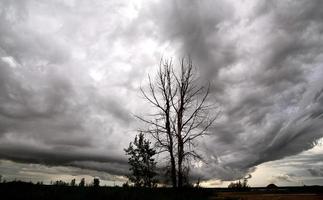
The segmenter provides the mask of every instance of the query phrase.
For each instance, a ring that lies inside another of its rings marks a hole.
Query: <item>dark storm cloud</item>
[[[27,181],[33,181],[37,182],[40,181],[44,183],[44,184],[48,184],[52,181],[61,180],[68,182],[72,179],[76,179],[76,182],[80,182],[81,178],[85,178],[87,182],[91,182],[93,179],[93,177],[99,177],[101,181],[111,180],[116,181],[125,181],[125,178],[121,176],[113,176],[107,173],[100,171],[93,170],[89,169],[80,169],[79,167],[63,166],[47,166],[39,164],[18,163],[14,163],[10,161],[6,161],[0,160],[0,171],[8,173],[4,176],[2,178],[8,181],[16,179]],[[90,175],[91,177],[87,177]]]
[[[202,152],[205,162],[202,166],[191,169],[194,178],[232,180],[246,176],[262,163],[279,159],[300,153],[313,147],[322,136],[323,96],[322,36],[323,24],[322,1],[163,1],[140,5],[123,2],[73,2],[1,1],[0,6],[0,153],[1,158],[15,161],[72,166],[97,170],[119,175],[126,173],[127,169],[123,148],[131,139],[137,126],[130,115],[149,110],[139,97],[139,84],[145,84],[146,72],[154,72],[160,58],[169,50],[178,57],[190,55],[203,81],[211,83],[210,102],[219,106],[222,115],[210,130],[213,135],[201,139],[198,151]]]
[[[221,90],[221,82],[218,82],[217,79],[213,79],[213,75],[217,73],[220,68],[228,65],[235,61],[237,55],[234,46],[235,45],[233,41],[228,42],[223,35],[222,30],[225,22],[231,20],[234,14],[234,11],[232,7],[227,1],[182,1],[164,2],[153,6],[152,12],[154,22],[160,32],[160,39],[163,41],[168,41],[176,43],[180,41],[180,44],[175,46],[179,51],[177,52],[179,56],[185,56],[189,55],[201,69],[201,73],[208,79],[212,79],[216,84],[212,85],[212,89]]]
[[[322,1],[305,1],[291,2],[283,1],[243,2],[236,6],[225,1],[174,1],[174,3],[162,2],[155,6],[156,24],[161,31],[161,38],[176,43],[179,50],[178,55],[191,55],[194,63],[200,69],[201,75],[205,75],[215,88],[213,92],[215,102],[219,103],[223,116],[212,130],[215,135],[205,141],[205,149],[207,160],[207,168],[197,169],[206,180],[211,176],[218,177],[224,180],[229,180],[242,177],[259,164],[297,154],[314,146],[317,140],[323,136],[322,125],[322,83],[321,79],[322,71],[322,58],[321,54],[323,50],[322,35],[323,26],[322,17]],[[246,8],[249,12],[241,14]]]
[[[119,131],[116,127],[121,122],[122,126],[127,127],[131,122],[131,117],[113,92],[103,95],[94,87],[88,74],[87,70],[82,71],[73,62],[72,47],[56,34],[48,34],[43,26],[39,31],[31,22],[34,16],[31,11],[41,5],[45,10],[47,5],[31,1],[1,1],[0,6],[0,133],[0,158],[27,163],[41,163],[47,165],[60,165],[73,166],[85,168],[88,164],[83,162],[91,161],[108,165],[97,169],[120,175],[125,173],[128,168],[122,154],[113,150],[120,141],[120,137],[112,136],[114,130]],[[63,7],[58,6],[55,10],[65,16],[66,12],[59,10]],[[48,31],[52,27],[56,28],[57,24],[48,23]],[[108,156],[101,152],[109,151]],[[94,168],[92,163],[88,168]]]

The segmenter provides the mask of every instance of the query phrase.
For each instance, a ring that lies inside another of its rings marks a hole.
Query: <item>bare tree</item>
[[[197,138],[207,134],[208,129],[216,119],[217,115],[210,117],[209,110],[215,111],[213,105],[207,104],[207,98],[209,94],[209,84],[207,87],[201,86],[199,82],[190,59],[187,61],[183,58],[180,63],[180,68],[178,74],[175,70],[171,61],[161,61],[156,80],[153,82],[149,75],[149,89],[145,91],[141,89],[144,98],[156,108],[156,112],[152,115],[150,119],[139,117],[138,118],[148,124],[149,128],[143,132],[149,133],[156,141],[156,145],[160,150],[160,152],[168,152],[170,161],[170,173],[173,187],[182,187],[184,179],[184,161],[188,161],[191,159],[201,159],[201,156],[194,150],[195,142]]]
[[[194,147],[196,138],[206,135],[208,129],[216,119],[217,114],[212,117],[209,116],[209,111],[215,107],[211,104],[207,104],[206,100],[209,94],[209,84],[207,87],[199,86],[193,67],[192,62],[189,58],[187,64],[183,58],[181,61],[181,67],[179,75],[174,74],[177,93],[172,100],[172,106],[175,112],[176,122],[175,135],[177,139],[177,153],[178,187],[183,187],[183,162],[191,158],[196,159],[201,159],[201,156],[191,147]]]
[[[172,184],[173,187],[177,187],[176,168],[174,136],[171,125],[171,116],[172,100],[176,94],[176,91],[173,91],[172,86],[173,79],[172,74],[171,61],[161,62],[158,72],[156,83],[154,84],[149,75],[149,88],[147,93],[141,87],[141,91],[144,97],[156,108],[157,112],[154,114],[152,119],[145,119],[141,117],[137,117],[141,120],[150,125],[149,129],[142,132],[151,134],[154,139],[156,142],[155,146],[161,150],[157,153],[165,152],[169,152],[170,164],[170,172]]]

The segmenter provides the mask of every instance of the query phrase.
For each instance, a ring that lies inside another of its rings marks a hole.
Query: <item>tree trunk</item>
[[[208,115],[211,105],[207,105],[207,99],[209,92],[209,86],[206,88],[199,85],[194,73],[191,59],[186,63],[184,57],[181,61],[181,69],[177,74],[171,61],[161,62],[157,78],[157,82],[153,83],[149,77],[149,95],[141,88],[142,95],[158,110],[156,114],[157,118],[149,120],[137,117],[151,126],[146,132],[150,133],[156,141],[157,147],[161,148],[162,152],[167,152],[170,159],[170,176],[173,187],[183,187],[186,181],[185,178],[189,176],[186,171],[186,161],[189,165],[189,158],[201,158],[195,152],[192,146],[198,137],[205,135],[207,130],[212,124],[216,118],[217,114],[209,119]]]
[[[171,174],[172,184],[173,188],[176,188],[177,186],[176,169],[175,158],[173,154],[173,151],[170,151],[171,163]]]
[[[177,187],[176,169],[176,164],[173,149],[173,138],[171,130],[170,121],[170,113],[169,115],[170,109],[170,103],[167,99],[166,104],[166,130],[168,135],[169,143],[169,150],[171,165],[171,177],[172,185],[174,188]]]
[[[178,186],[179,188],[183,187],[183,170],[182,166],[183,158],[183,148],[182,150],[183,146],[182,141],[179,141],[178,150]]]
[[[180,90],[181,96],[179,104],[179,109],[177,113],[177,139],[178,145],[177,143],[178,151],[178,186],[180,189],[183,185],[183,173],[182,169],[183,157],[184,152],[183,145],[182,131],[183,115],[183,94],[181,90],[182,88]]]

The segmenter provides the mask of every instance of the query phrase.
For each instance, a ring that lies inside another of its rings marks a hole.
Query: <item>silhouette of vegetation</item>
[[[159,149],[158,153],[167,152],[170,166],[168,171],[173,187],[183,187],[188,178],[188,173],[185,178],[185,170],[189,169],[189,163],[191,159],[201,160],[202,158],[193,147],[197,146],[195,142],[197,138],[207,135],[207,130],[213,123],[217,117],[217,114],[213,116],[209,115],[210,111],[216,114],[214,105],[208,105],[207,100],[209,93],[209,86],[206,87],[201,85],[196,72],[190,59],[186,60],[182,58],[178,74],[171,61],[161,61],[155,82],[149,77],[149,84],[148,90],[141,89],[142,94],[147,101],[155,107],[155,113],[151,115],[155,117],[147,119],[143,117],[137,116],[139,119],[148,124],[148,128],[142,131],[151,135],[155,141],[155,146]]]
[[[38,200],[58,200],[75,200],[102,199],[125,200],[193,200],[208,199],[208,197],[213,196],[214,191],[207,189],[200,189],[192,188],[182,189],[180,192],[171,188],[162,188],[116,187],[73,187],[69,186],[47,185],[38,185],[19,181],[19,182],[0,183],[0,192],[3,199],[19,199],[23,200],[27,199]]]
[[[39,181],[35,184],[38,185],[43,185],[43,182],[41,181]]]
[[[58,180],[54,182],[54,185],[59,186],[68,186],[69,184],[68,183],[61,180]]]
[[[79,184],[79,187],[84,187],[85,185],[85,180],[86,179],[82,178]]]
[[[228,186],[228,188],[238,190],[249,190],[248,179],[246,178],[244,178],[243,181],[238,180],[237,182],[231,182]]]
[[[130,186],[129,187],[129,182],[128,181],[124,183],[123,183],[122,187],[125,188],[129,188]]]
[[[275,190],[269,190],[266,188],[253,188],[249,191],[234,190],[230,188],[183,188],[175,190],[172,188],[149,188],[127,187],[79,187],[50,185],[38,185],[30,182],[12,181],[13,182],[0,183],[0,191],[2,199],[10,199],[23,200],[27,199],[38,200],[66,200],[106,199],[125,200],[181,200],[226,199],[248,199],[250,198],[239,197],[239,195],[248,195],[254,197],[250,199],[262,199],[264,194],[270,194],[269,198],[265,199],[281,199],[280,196],[291,194],[291,198],[287,199],[307,199],[306,196],[310,199],[322,199],[323,191],[323,186],[281,187]],[[226,193],[226,197],[222,195]]]
[[[92,185],[93,183],[93,187],[99,187],[100,186],[100,182],[99,178],[94,178],[93,181]]]
[[[134,142],[130,142],[129,147],[124,150],[129,157],[128,162],[130,166],[131,175],[128,176],[129,180],[133,183],[135,187],[152,187],[156,186],[157,181],[154,177],[158,174],[155,172],[156,168],[156,163],[153,157],[156,153],[156,151],[150,147],[151,142],[145,138],[143,133],[138,133],[140,134],[135,137]]]
[[[70,183],[70,186],[74,186],[72,187],[76,186],[76,180],[74,179],[72,179]]]

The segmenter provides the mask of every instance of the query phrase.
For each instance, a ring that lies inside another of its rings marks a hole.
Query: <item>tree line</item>
[[[100,179],[98,178],[93,178],[93,181],[91,183],[87,184],[86,185],[85,178],[82,178],[78,184],[76,183],[76,179],[72,179],[70,182],[70,183],[60,180],[59,180],[52,182],[51,181],[51,185],[62,186],[71,186],[75,187],[76,186],[83,187],[87,186],[94,187],[99,187],[100,185]]]
[[[100,185],[100,179],[98,178],[93,178],[93,180],[92,182],[87,184],[85,180],[85,178],[82,178],[79,183],[76,183],[76,179],[75,178],[68,182],[62,180],[50,181],[50,185],[59,186],[68,186],[77,187],[75,186],[82,187],[99,187]],[[0,183],[25,183],[25,182],[18,180],[8,181],[1,176],[3,175],[0,175]],[[39,181],[35,183],[37,184],[35,185],[43,185],[45,184],[41,181]],[[30,182],[28,183],[32,184],[34,183]]]

